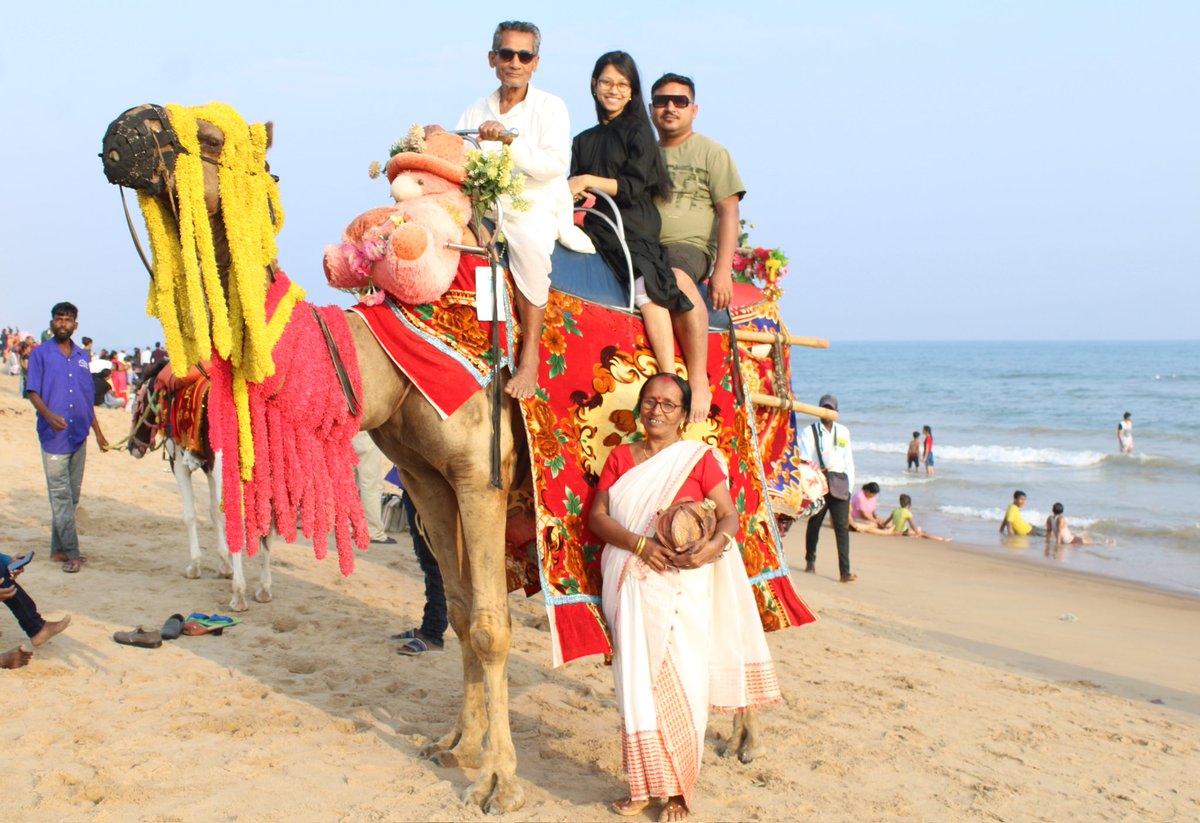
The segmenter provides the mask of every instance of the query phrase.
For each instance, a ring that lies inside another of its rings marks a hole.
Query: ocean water
[[[914,518],[924,530],[1042,563],[1055,564],[1200,595],[1200,342],[832,342],[829,350],[793,349],[793,384],[796,398],[813,403],[826,391],[838,395],[841,421],[852,430],[858,485],[873,480],[881,484],[879,512],[890,512],[901,492],[912,496]],[[1044,539],[1002,539],[998,533],[1000,518],[1018,487],[1029,495],[1024,514],[1028,522],[1042,526],[1054,502],[1062,502],[1072,530],[1092,536],[1098,543],[1047,554]],[[936,475],[906,473],[904,456],[911,433],[927,425],[933,429]],[[1125,411],[1133,414],[1135,449],[1133,455],[1119,455],[1115,429]]]

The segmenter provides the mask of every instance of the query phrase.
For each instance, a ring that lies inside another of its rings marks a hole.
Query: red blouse
[[[726,478],[725,472],[711,449],[706,451],[683,483],[672,502],[683,500],[702,501],[717,485],[725,482]],[[606,461],[598,482],[598,489],[607,490],[626,472],[636,465],[630,444],[621,444],[613,449]]]

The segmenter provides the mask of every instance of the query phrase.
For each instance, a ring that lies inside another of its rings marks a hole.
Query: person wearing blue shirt
[[[73,342],[72,336],[78,325],[78,309],[69,302],[55,304],[51,311],[51,338],[34,349],[30,356],[24,392],[38,413],[37,426],[52,513],[51,560],[63,562],[63,572],[77,572],[86,559],[80,554],[75,519],[75,510],[81,494],[89,429],[95,433],[97,444],[103,452],[109,447],[94,413],[93,402],[94,389],[87,352]]]

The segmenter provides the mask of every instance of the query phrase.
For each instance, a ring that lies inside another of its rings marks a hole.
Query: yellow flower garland
[[[255,460],[246,384],[261,382],[275,373],[272,348],[278,342],[296,304],[304,298],[303,289],[293,284],[268,323],[266,317],[267,268],[277,255],[276,236],[284,220],[277,184],[266,168],[267,134],[264,124],[249,124],[228,104],[212,103],[201,107],[166,106],[182,151],[176,156],[175,177],[178,219],[164,199],[139,195],[154,258],[154,276],[147,302],[147,313],[161,320],[170,358],[178,363],[194,364],[215,352],[232,363],[234,401],[237,410],[242,477],[249,480]],[[204,167],[198,137],[200,120],[218,127],[226,138],[217,165],[218,189],[231,262],[223,290],[204,193]]]

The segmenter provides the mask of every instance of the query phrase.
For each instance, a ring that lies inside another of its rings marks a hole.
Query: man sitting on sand
[[[1026,494],[1020,490],[1015,490],[1013,496],[1013,503],[1008,506],[999,530],[1001,535],[1023,536],[1045,536],[1045,531],[1028,523],[1022,516],[1021,511],[1027,500]]]
[[[0,552],[0,600],[7,605],[23,631],[27,634],[34,646],[40,646],[65,629],[70,622],[70,615],[58,621],[47,621],[42,618],[34,601],[15,579],[23,573],[23,563],[15,570],[8,569],[15,559]],[[16,560],[24,560],[24,556],[20,556]],[[14,650],[11,655],[19,650]]]

